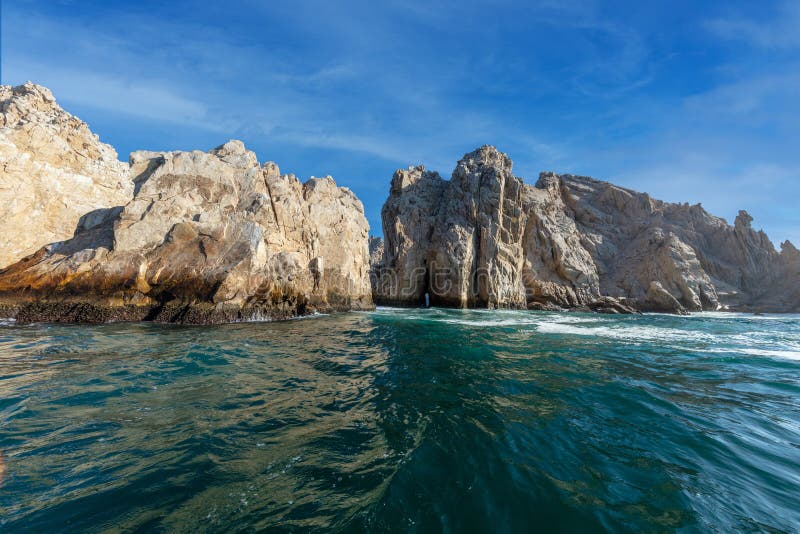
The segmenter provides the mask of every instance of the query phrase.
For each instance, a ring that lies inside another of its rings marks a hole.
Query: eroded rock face
[[[373,264],[375,285],[374,296],[376,303],[395,305],[417,305],[424,302],[424,294],[429,284],[427,263],[431,240],[441,202],[448,183],[435,172],[429,172],[420,166],[396,171],[391,181],[390,194],[382,209],[382,218],[384,238],[384,251],[382,261]]]
[[[732,309],[759,311],[796,311],[800,305],[800,254],[788,241],[778,254],[765,234],[751,229],[752,217],[741,211],[733,226],[707,213],[700,205],[663,203],[640,193],[586,177],[542,173],[534,187],[513,176],[510,158],[486,145],[460,160],[449,182],[418,177],[402,188],[404,174],[396,174],[383,214],[385,249],[382,264],[387,271],[400,264],[400,273],[419,272],[413,283],[407,274],[397,277],[414,290],[408,292],[387,291],[385,285],[376,287],[375,299],[394,304],[418,305],[424,292],[430,292],[432,304],[460,307],[527,307],[533,309],[589,309],[623,314],[634,310],[680,312],[703,310]]]
[[[752,218],[745,212],[740,212],[733,226],[707,212],[699,205],[675,204],[658,201],[644,194],[585,177],[562,175],[559,179],[566,199],[570,204],[585,247],[594,260],[600,274],[600,292],[605,295],[630,297],[637,300],[645,310],[682,312],[726,308],[784,310],[786,305],[764,298],[766,290],[792,281],[779,279],[778,273],[782,260],[765,233],[754,231],[750,225]],[[651,286],[654,280],[679,304],[665,311],[665,299],[655,299]]]
[[[96,218],[92,211],[126,204],[132,198],[133,184],[129,176],[128,165],[119,161],[114,148],[100,142],[85,123],[63,110],[48,89],[31,83],[15,87],[0,84],[0,210],[2,229],[0,233],[0,267],[7,266],[47,244],[71,237],[81,217]]]
[[[525,199],[522,212],[528,217],[522,243],[524,254],[524,276],[528,307],[580,307],[597,300],[600,295],[598,270],[591,255],[582,245],[584,237],[576,223],[572,209],[564,196],[559,178],[551,173],[542,173],[535,187],[525,186]]]
[[[521,240],[525,223],[522,208],[522,180],[513,176],[511,159],[493,147],[484,146],[466,155],[457,165],[443,197],[432,236],[428,257],[432,283],[431,304],[461,307],[524,307],[525,299],[522,277],[522,253]]]
[[[0,303],[13,310],[19,320],[153,320],[207,323],[266,318],[285,318],[308,313],[372,308],[369,274],[368,228],[362,204],[349,189],[337,187],[332,178],[313,178],[302,184],[294,175],[282,175],[274,162],[260,166],[254,154],[238,141],[231,141],[209,152],[137,152],[131,155],[130,166],[135,186],[134,198],[124,207],[108,210],[82,222],[74,238],[40,249],[36,254],[0,271]]]

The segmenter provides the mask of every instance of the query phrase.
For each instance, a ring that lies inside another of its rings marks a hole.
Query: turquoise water
[[[656,315],[622,317],[563,313],[388,309],[283,322],[194,327],[144,324],[0,326],[0,449],[6,470],[0,490],[0,531],[119,531],[146,530],[186,532],[302,531],[403,532],[660,531],[800,531],[800,317],[704,314],[687,317]]]

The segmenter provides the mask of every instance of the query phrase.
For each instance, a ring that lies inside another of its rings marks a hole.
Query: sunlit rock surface
[[[82,219],[74,238],[44,247],[29,257],[0,272],[0,302],[22,321],[72,321],[149,320],[207,323],[292,317],[309,313],[372,308],[369,274],[368,227],[361,203],[349,189],[337,187],[332,178],[313,178],[303,183],[292,175],[282,175],[274,163],[259,164],[254,154],[239,141],[231,141],[209,152],[136,152],[131,155],[130,166],[135,188],[133,199],[123,207],[111,208]]]
[[[127,164],[118,161],[116,152],[111,146],[101,143],[85,123],[63,110],[48,89],[31,83],[14,87],[0,84],[0,223],[0,269],[50,243],[71,238],[81,217],[95,210],[123,205],[131,199],[133,190]]]

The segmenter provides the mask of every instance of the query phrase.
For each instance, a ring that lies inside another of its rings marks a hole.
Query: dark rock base
[[[0,317],[15,319],[18,324],[43,323],[70,323],[97,324],[113,322],[135,322],[146,321],[195,325],[206,325],[256,321],[273,321],[284,320],[321,313],[331,313],[355,310],[372,310],[374,306],[348,304],[340,306],[329,306],[322,308],[305,305],[294,305],[270,308],[265,307],[223,308],[205,303],[193,304],[170,303],[154,306],[138,306],[134,305],[114,306],[79,301],[77,302],[31,302],[16,304],[0,304]]]

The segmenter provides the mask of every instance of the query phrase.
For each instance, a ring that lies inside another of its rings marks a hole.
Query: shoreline
[[[294,315],[288,314],[270,313],[265,309],[254,308],[232,309],[216,309],[208,305],[182,305],[176,304],[151,307],[139,307],[131,305],[120,307],[89,304],[84,302],[60,303],[33,302],[18,306],[0,304],[0,326],[17,326],[43,324],[96,325],[111,324],[140,324],[144,323],[189,326],[216,326],[234,324],[257,324],[292,321],[350,313],[369,313],[387,311],[401,312],[410,310],[456,312],[475,312],[483,314],[501,314],[511,312],[524,312],[532,315],[549,314],[565,315],[576,314],[596,315],[600,317],[656,316],[698,318],[713,318],[742,317],[772,319],[790,318],[800,316],[797,312],[755,312],[735,310],[715,310],[695,311],[684,314],[651,311],[634,314],[620,314],[606,313],[583,309],[564,309],[560,310],[467,308],[433,306],[429,308],[380,305],[360,308],[344,307],[312,311]]]

